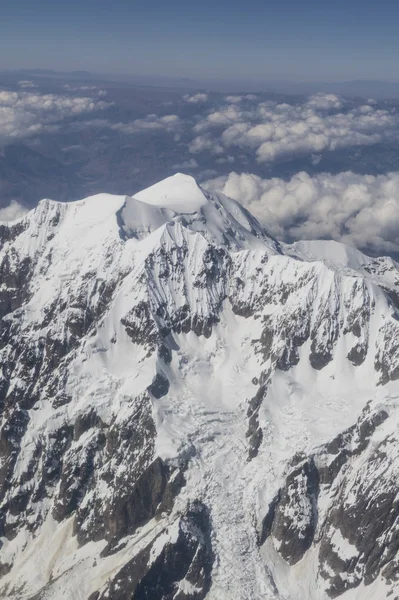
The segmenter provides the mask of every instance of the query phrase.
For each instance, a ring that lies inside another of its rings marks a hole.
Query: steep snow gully
[[[69,204],[46,200],[20,220],[0,225],[0,410],[0,598],[18,600],[252,600],[399,599],[399,266],[389,258],[372,258],[344,245],[329,241],[299,242],[290,246],[277,243],[242,206],[221,194],[207,193],[191,177],[177,174],[131,197],[102,194]]]

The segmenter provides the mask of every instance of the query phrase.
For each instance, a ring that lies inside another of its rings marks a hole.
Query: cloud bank
[[[292,155],[311,155],[346,147],[362,146],[376,144],[385,140],[399,137],[399,115],[395,108],[379,108],[373,103],[353,104],[333,94],[320,94],[309,97],[305,102],[292,104],[269,101],[259,101],[254,97],[229,96],[225,98],[227,103],[197,120],[192,133],[197,134],[188,146],[191,153],[208,151],[215,153],[214,148],[218,148],[219,153],[235,148],[253,152],[258,163],[274,161]]]
[[[20,80],[18,83],[21,88],[24,89],[31,89],[39,87],[32,81],[28,80]]]
[[[141,132],[160,131],[175,132],[181,125],[181,119],[176,115],[157,116],[156,114],[149,114],[144,118],[135,120],[128,123],[120,123],[108,124],[110,128],[127,134],[131,134]],[[104,122],[105,126],[108,123]]]
[[[344,242],[363,250],[378,254],[399,254],[399,171],[377,176],[355,174],[351,172],[344,172],[334,175],[323,173],[311,177],[305,172],[298,173],[288,181],[278,178],[264,179],[252,174],[239,174],[232,172],[227,176],[209,180],[203,184],[205,188],[220,191],[242,203],[258,218],[271,235],[282,241],[293,241],[307,239],[332,239]]]
[[[183,98],[184,101],[193,104],[199,104],[207,102],[208,98],[208,94],[206,93],[197,93],[192,95],[188,94],[184,95]]]
[[[42,94],[22,91],[20,92],[0,91],[0,139],[10,140],[49,131],[57,131],[60,122],[66,118],[105,109],[111,105],[101,100],[86,97],[75,97],[52,94]]]

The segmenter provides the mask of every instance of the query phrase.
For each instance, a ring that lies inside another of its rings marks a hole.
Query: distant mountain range
[[[175,87],[185,89],[207,89],[216,91],[237,92],[268,92],[292,94],[312,94],[316,92],[328,92],[348,96],[371,97],[380,99],[387,98],[399,98],[399,81],[372,80],[360,79],[356,80],[329,82],[319,81],[299,82],[266,80],[260,79],[253,80],[237,79],[200,79],[188,77],[171,77],[160,75],[123,74],[107,73],[93,73],[86,71],[58,71],[46,69],[22,69],[17,71],[2,71],[9,74],[13,73],[28,77],[43,77],[47,78],[125,82],[136,84]]]

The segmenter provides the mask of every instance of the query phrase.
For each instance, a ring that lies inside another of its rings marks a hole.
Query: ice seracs
[[[275,242],[243,206],[221,194],[209,194],[190,177],[177,174],[131,197],[102,194],[69,204],[45,200],[18,222],[0,225],[0,420],[0,597],[16,600],[72,598],[99,600],[145,599],[210,600],[254,599],[319,600],[331,598],[380,600],[398,592],[397,480],[399,465],[397,426],[399,418],[399,272],[394,260],[370,257],[335,242],[302,242],[289,246]]]

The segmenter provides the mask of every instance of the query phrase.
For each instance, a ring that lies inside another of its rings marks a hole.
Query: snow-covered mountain
[[[132,197],[101,195],[68,204],[45,200],[18,222],[0,224],[1,409],[0,452],[0,598],[18,600],[173,600],[317,600],[340,597],[344,600],[399,598],[399,266],[388,258],[373,259],[336,242],[302,242],[289,246],[277,244],[245,209],[224,195],[207,193],[190,177],[178,174]]]

